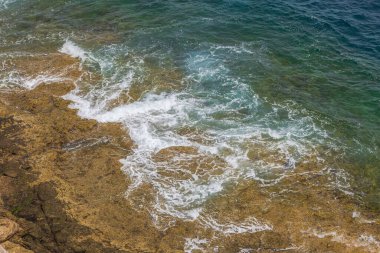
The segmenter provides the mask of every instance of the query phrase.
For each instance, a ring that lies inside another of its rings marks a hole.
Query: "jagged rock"
[[[1,220],[0,218],[0,243],[5,241],[11,238],[19,229],[19,228],[18,224],[13,221],[6,218],[2,218]]]
[[[4,253],[30,253],[34,253],[33,251],[26,249],[23,247],[17,244],[13,243],[9,241],[2,243],[2,246],[0,245],[0,253],[3,253],[1,250],[1,246],[4,250]]]

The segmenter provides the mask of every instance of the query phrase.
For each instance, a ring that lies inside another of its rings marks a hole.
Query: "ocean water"
[[[331,175],[333,179],[330,186],[355,197],[371,208],[380,208],[380,3],[376,1],[312,1],[227,0],[223,1],[113,1],[96,0],[78,1],[14,0],[0,2],[0,57],[3,62],[21,55],[34,55],[60,52],[80,59],[82,68],[87,74],[76,80],[76,89],[65,96],[81,117],[95,119],[100,122],[120,122],[125,126],[136,145],[131,155],[122,160],[122,169],[131,182],[125,194],[133,200],[133,195],[144,183],[152,186],[155,201],[148,208],[158,227],[166,227],[174,219],[194,220],[227,234],[270,230],[271,226],[253,218],[239,224],[221,223],[203,213],[205,202],[241,181],[253,180],[264,186],[276,184],[299,166],[310,164]],[[1,88],[33,88],[44,82],[53,82],[60,79],[59,75],[41,74],[36,77],[22,77],[17,72],[1,71]],[[143,205],[137,201],[136,208]]]

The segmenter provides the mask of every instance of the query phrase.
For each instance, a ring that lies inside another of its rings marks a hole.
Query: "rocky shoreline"
[[[126,199],[124,195],[129,183],[120,169],[120,159],[126,157],[131,151],[133,144],[126,130],[117,124],[104,124],[91,120],[81,119],[75,110],[68,108],[69,102],[60,97],[75,87],[73,81],[81,74],[79,65],[76,59],[60,54],[52,54],[35,57],[23,57],[19,62],[16,58],[8,67],[19,71],[25,76],[34,76],[48,72],[53,75],[58,73],[64,75],[63,81],[39,84],[31,89],[20,89],[4,90],[0,92],[0,217],[5,217],[0,226],[0,245],[9,252],[134,252],[172,252],[183,249],[183,240],[171,240],[174,236],[169,232],[163,233],[155,228],[147,211],[136,211]]]
[[[80,73],[77,60],[61,54],[33,59],[24,59],[14,65],[29,75],[46,71],[46,69],[64,69],[67,80],[48,84],[41,83],[33,89],[2,90],[0,94],[0,253],[89,252],[183,252],[192,239],[202,243],[201,238],[213,238],[209,246],[218,252],[238,252],[246,247],[261,252],[376,252],[380,245],[376,239],[370,236],[380,234],[378,214],[368,211],[355,213],[359,205],[337,190],[327,190],[319,186],[327,184],[325,175],[310,167],[299,166],[294,173],[277,185],[263,188],[252,182],[242,183],[207,202],[205,211],[228,224],[229,220],[243,221],[254,214],[258,219],[270,222],[274,228],[255,233],[215,235],[215,231],[192,222],[179,220],[171,227],[163,231],[154,226],[151,215],[146,208],[136,209],[124,196],[130,182],[120,169],[120,160],[132,152],[133,144],[126,129],[117,124],[104,124],[91,120],[81,119],[76,112],[68,107],[70,102],[60,98],[75,87],[73,81]],[[151,191],[149,185],[144,185],[133,197],[148,205]],[[160,151],[156,159],[170,159],[171,152],[191,153],[197,151],[183,148]],[[262,159],[266,156],[257,151],[252,159]],[[195,247],[186,252],[203,252]],[[368,237],[361,237],[364,232],[368,233]]]
[[[32,91],[23,91],[1,94],[1,150],[0,181],[2,205],[1,213],[4,218],[3,223],[10,223],[1,227],[5,235],[0,238],[4,248],[11,252],[20,252],[22,246],[25,252],[87,252],[127,252],[127,248],[119,244],[112,232],[105,234],[104,227],[102,232],[96,232],[98,227],[109,226],[107,219],[117,222],[118,218],[123,219],[122,210],[129,209],[123,197],[123,191],[127,188],[127,183],[119,168],[118,160],[128,153],[132,144],[130,139],[120,136],[127,136],[118,125],[104,125],[91,121],[80,119],[73,110],[67,108],[67,102],[58,97],[73,87],[69,84],[55,84],[54,88],[43,85]],[[136,214],[129,225],[144,217],[140,214]],[[106,139],[99,143],[93,140],[98,140],[97,135]],[[77,209],[65,210],[78,203]],[[101,218],[97,221],[91,220],[90,216]],[[69,212],[80,214],[76,219]],[[99,224],[100,219],[107,225]],[[83,183],[76,184],[78,179]],[[74,159],[78,155],[82,159]],[[145,245],[137,246],[143,249]]]

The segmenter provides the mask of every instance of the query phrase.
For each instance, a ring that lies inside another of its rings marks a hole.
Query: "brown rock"
[[[34,253],[34,252],[23,247],[17,244],[13,243],[9,241],[8,241],[2,244],[2,246],[0,245],[0,253],[4,253],[1,250],[1,248],[3,245],[4,252],[7,253]]]
[[[245,248],[261,252],[379,252],[380,218],[377,212],[372,216],[349,198],[324,186],[329,184],[329,174],[324,175],[321,166],[309,159],[307,164],[300,163],[281,180],[277,184],[264,187],[258,182],[244,181],[231,182],[221,194],[209,198],[203,211],[208,216],[219,222],[221,228],[237,223],[242,224],[252,221],[251,216],[274,228],[270,231],[225,235],[196,222],[182,222],[177,220],[169,229],[159,231],[154,227],[149,210],[155,200],[154,187],[150,184],[144,184],[126,199],[124,194],[130,182],[121,171],[119,161],[132,152],[133,143],[125,130],[117,124],[105,124],[79,118],[76,112],[67,107],[69,102],[59,98],[75,86],[72,81],[81,75],[78,61],[57,53],[43,57],[19,58],[12,68],[20,68],[26,76],[37,76],[41,71],[54,75],[67,69],[67,82],[51,84],[42,84],[33,90],[5,93],[0,92],[0,116],[14,115],[14,120],[7,120],[0,128],[0,155],[1,175],[8,169],[18,168],[18,176],[0,176],[0,216],[2,201],[23,229],[2,245],[9,252],[23,252],[20,245],[39,253],[61,252],[66,253],[89,252],[93,253],[158,252],[183,252],[185,238],[209,239],[208,245],[200,245],[207,253],[218,247],[220,253],[238,252]],[[170,147],[157,152],[153,158],[157,162],[171,165],[173,169],[168,171],[165,165],[157,169],[162,176],[186,180],[196,173],[201,178],[208,180],[209,176],[220,175],[227,164],[220,157],[202,154],[192,147]],[[151,83],[133,87],[125,97],[109,105],[110,107],[136,100],[145,92],[145,88],[157,86],[159,91],[172,90],[177,86],[175,82],[170,82],[175,73],[164,73],[159,79],[151,78]],[[247,155],[254,163],[260,161],[282,163],[287,167],[287,160],[280,152],[269,150],[263,145],[253,145]],[[196,129],[185,128],[178,132],[199,143],[207,143],[206,135]],[[362,223],[352,217],[352,211],[360,211],[364,217],[370,217],[371,223]],[[362,237],[365,233],[374,243],[365,245]],[[155,78],[160,71],[149,73]],[[176,159],[179,155],[188,159]],[[9,227],[0,227],[4,232]]]
[[[6,169],[3,173],[4,175],[12,178],[16,178],[18,175],[18,171],[14,169]]]
[[[11,220],[6,218],[2,218],[1,220],[0,218],[0,242],[3,242],[9,239],[17,232],[19,228],[18,224]]]

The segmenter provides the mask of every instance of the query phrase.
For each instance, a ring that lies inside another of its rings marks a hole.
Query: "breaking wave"
[[[249,51],[245,45],[234,47],[224,47],[212,45],[204,50],[196,51],[187,56],[184,65],[182,81],[183,88],[175,91],[159,92],[153,88],[141,94],[138,99],[110,106],[110,102],[119,99],[135,85],[143,85],[147,67],[143,57],[135,55],[125,47],[115,46],[103,48],[91,54],[68,39],[59,51],[81,59],[83,65],[100,73],[102,79],[81,79],[77,81],[77,88],[63,97],[72,101],[71,107],[77,109],[81,117],[95,119],[100,122],[120,122],[127,128],[131,137],[136,144],[132,154],[122,160],[123,170],[132,181],[126,193],[136,205],[148,208],[157,226],[164,229],[177,219],[196,220],[202,224],[222,233],[250,233],[271,229],[270,225],[260,221],[253,217],[239,224],[223,224],[204,214],[204,204],[211,198],[224,190],[226,185],[230,185],[242,180],[256,180],[264,185],[276,183],[299,163],[305,163],[312,156],[319,156],[319,149],[324,152],[323,146],[336,149],[333,141],[317,123],[313,115],[290,101],[284,104],[271,104],[254,93],[245,80],[236,77],[225,60],[235,54],[249,54],[260,55],[260,52]],[[141,203],[133,198],[133,194],[146,183],[153,188],[154,199],[153,203]],[[320,157],[319,162],[323,168],[324,160]]]

